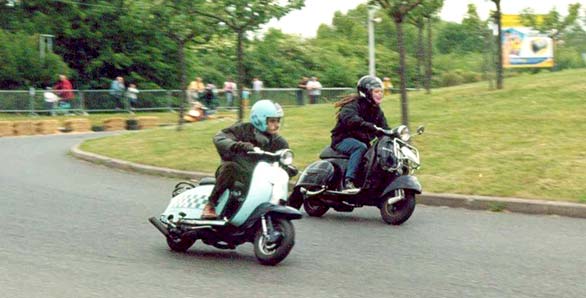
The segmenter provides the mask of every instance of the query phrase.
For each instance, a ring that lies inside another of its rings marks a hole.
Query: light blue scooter
[[[204,178],[196,185],[186,182],[181,182],[176,185],[172,198],[167,208],[158,218],[152,217],[148,220],[164,235],[171,250],[181,252],[187,251],[200,238],[204,243],[222,249],[233,249],[238,245],[248,242],[253,242],[255,255],[260,263],[266,265],[274,265],[282,261],[290,252],[294,245],[295,232],[291,220],[302,218],[300,211],[287,206],[289,174],[296,175],[297,171],[292,167],[293,155],[289,148],[273,153],[256,149],[247,153],[259,156],[259,161],[255,167],[248,191],[241,185],[223,193],[216,207],[220,220],[201,220],[202,211],[215,184],[215,178]]]

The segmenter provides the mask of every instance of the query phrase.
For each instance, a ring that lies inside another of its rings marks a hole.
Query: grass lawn
[[[413,139],[420,151],[423,165],[418,175],[425,191],[570,201],[586,203],[586,85],[584,80],[586,69],[521,76],[505,79],[505,90],[489,90],[486,82],[433,90],[431,95],[415,92],[409,94],[410,123],[412,130],[419,124],[426,125],[426,133]],[[182,132],[170,127],[85,141],[81,149],[99,154],[140,163],[186,170],[213,172],[219,163],[219,158],[211,141],[212,136],[219,130],[233,123],[233,119],[221,119],[186,125]],[[282,134],[286,137],[296,155],[296,165],[301,168],[316,160],[318,154],[330,141],[329,131],[333,127],[336,112],[332,104],[287,108]],[[390,126],[400,124],[400,96],[395,94],[385,98],[383,105]]]

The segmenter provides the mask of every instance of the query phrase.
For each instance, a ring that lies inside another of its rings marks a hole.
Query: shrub
[[[442,87],[453,86],[461,84],[464,82],[464,78],[459,74],[456,72],[447,71],[449,72],[442,73],[440,76],[440,84]]]

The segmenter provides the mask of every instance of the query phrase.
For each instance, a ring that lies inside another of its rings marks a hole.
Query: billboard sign
[[[503,68],[550,68],[554,66],[554,47],[553,40],[549,37],[527,27],[522,26],[519,15],[503,15],[501,20],[503,33],[502,38],[503,64]]]

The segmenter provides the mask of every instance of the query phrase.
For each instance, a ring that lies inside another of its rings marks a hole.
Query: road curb
[[[468,195],[449,194],[441,193],[427,193],[425,192],[417,197],[419,203],[431,206],[442,206],[475,210],[505,211],[529,214],[554,215],[579,218],[586,218],[586,204],[540,200],[534,200],[515,198]],[[81,150],[78,143],[70,149],[71,154],[76,158],[98,164],[104,165],[113,168],[147,174],[184,179],[193,179],[198,180],[204,177],[209,177],[214,175],[210,173],[190,171],[185,171],[159,167],[140,164],[107,157]]]

